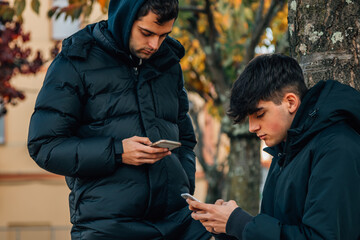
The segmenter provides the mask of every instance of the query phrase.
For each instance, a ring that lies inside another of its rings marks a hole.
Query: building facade
[[[48,61],[37,75],[15,76],[11,81],[12,85],[24,92],[26,99],[13,106],[8,106],[6,115],[0,119],[0,240],[70,240],[70,217],[68,205],[68,197],[69,191],[63,176],[52,174],[43,170],[30,158],[26,147],[29,122],[35,103],[37,95],[41,87],[48,67],[51,61]],[[53,6],[63,6],[67,4],[67,0],[51,0],[41,1],[39,16],[30,9],[31,0],[26,0],[27,6],[23,15],[24,20],[23,31],[31,33],[31,39],[28,45],[33,51],[40,50],[46,59],[50,59],[50,50],[54,45],[56,40],[61,40],[82,27],[86,23],[79,21],[72,22],[60,18],[56,21],[47,17],[47,11]],[[95,7],[89,21],[96,21],[106,17]],[[11,5],[14,1],[9,1]]]

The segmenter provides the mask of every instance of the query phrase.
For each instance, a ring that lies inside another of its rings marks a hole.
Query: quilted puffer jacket
[[[194,193],[195,171],[195,156],[193,151],[196,141],[191,121],[187,113],[189,106],[179,62],[185,51],[179,42],[169,37],[165,39],[158,52],[140,65],[134,62],[128,53],[128,49],[123,49],[112,32],[107,20],[88,26],[64,41],[62,51],[55,59],[49,68],[42,88],[38,96],[29,127],[28,146],[29,153],[39,166],[51,172],[66,176],[66,180],[71,192],[69,197],[71,218],[73,224],[72,239],[208,239],[209,236],[201,224],[191,219],[186,202],[179,195],[184,192]],[[121,163],[122,140],[134,136],[146,136],[153,142],[162,139],[179,141],[183,144],[170,155],[151,165],[132,166]],[[118,11],[109,13],[109,24],[116,14],[126,14],[133,18],[137,8],[121,9],[129,6],[119,3],[124,2],[135,5],[142,1],[129,1],[114,1],[119,4]],[[127,32],[123,39],[128,39],[130,32]]]

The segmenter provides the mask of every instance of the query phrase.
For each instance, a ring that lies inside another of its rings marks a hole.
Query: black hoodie
[[[285,143],[265,150],[274,156],[264,188],[260,214],[252,218],[241,209],[236,209],[230,217],[227,226],[227,233],[240,239],[248,240],[259,239],[279,240],[284,239],[332,239],[355,240],[360,239],[360,120],[360,93],[350,87],[335,81],[330,80],[318,83],[306,94],[295,117]]]
[[[126,53],[130,53],[129,48],[129,39],[131,31],[132,26],[139,8],[143,4],[144,0],[112,0],[110,2],[108,16],[108,28],[109,30],[121,49],[123,49]]]

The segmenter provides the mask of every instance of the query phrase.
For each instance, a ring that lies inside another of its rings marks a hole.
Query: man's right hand
[[[189,205],[190,210],[195,211],[191,215],[194,220],[199,220],[206,229],[210,232],[215,234],[226,233],[226,225],[231,214],[238,206],[235,201],[231,200],[232,201],[226,202],[221,199],[217,200],[215,204],[208,204],[195,201],[188,199],[186,200]]]
[[[144,164],[153,164],[166,156],[170,155],[172,153],[166,148],[161,148],[149,147],[153,143],[146,137],[139,137],[135,136],[130,138],[124,139],[122,142],[123,146],[122,163],[132,165],[138,166]]]

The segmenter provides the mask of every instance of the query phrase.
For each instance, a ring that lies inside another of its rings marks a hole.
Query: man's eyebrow
[[[138,25],[139,29],[140,29],[147,32],[148,33],[153,35],[157,35],[157,34],[151,31],[146,29],[139,26]],[[173,31],[170,31],[168,32],[161,35],[167,35],[171,33]]]
[[[264,109],[263,107],[257,107],[259,108],[254,108],[249,110],[249,113],[250,115],[255,113]]]

